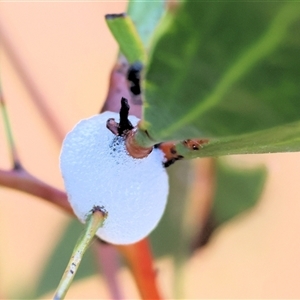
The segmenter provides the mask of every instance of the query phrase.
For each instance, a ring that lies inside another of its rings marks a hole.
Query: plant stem
[[[194,162],[191,166],[193,169],[193,181],[189,188],[189,192],[184,200],[185,205],[182,210],[182,217],[179,229],[178,235],[177,254],[175,264],[174,293],[176,299],[185,299],[185,285],[184,278],[186,269],[185,264],[192,250],[195,250],[195,246],[202,246],[207,237],[207,233],[204,230],[208,223],[214,196],[216,176],[215,171],[215,162],[213,158],[205,158]]]
[[[82,234],[79,238],[75,246],[70,260],[68,264],[61,280],[56,291],[55,295],[53,299],[58,300],[64,299],[65,296],[71,284],[80,264],[84,254],[91,242],[98,229],[102,226],[104,221],[107,216],[107,212],[101,207],[94,207],[91,213],[87,218],[84,232]]]
[[[150,239],[146,238],[136,243],[128,245],[118,245],[117,248],[126,260],[133,276],[138,289],[140,293],[141,299],[153,299],[158,300],[162,299],[161,295],[156,282],[156,272],[153,265],[153,259],[149,240]]]
[[[134,139],[136,143],[137,144],[142,147],[146,148],[151,147],[158,143],[158,141],[156,141],[150,137],[147,131],[140,128],[139,124],[137,129],[134,135]]]
[[[33,103],[41,115],[42,115],[45,122],[51,130],[55,138],[61,143],[63,139],[65,134],[62,130],[60,125],[58,121],[50,108],[46,103],[46,97],[43,93],[39,88],[34,79],[31,75],[29,69],[25,65],[20,54],[15,46],[11,41],[9,36],[4,27],[0,27],[1,44],[4,50],[8,56],[11,63],[16,72],[23,83],[28,92]]]
[[[19,169],[21,165],[18,157],[12,132],[8,115],[4,98],[2,93],[1,82],[0,83],[0,105],[4,123],[5,129],[6,134],[10,151],[12,161],[14,169]]]
[[[3,186],[24,192],[46,200],[58,206],[67,213],[74,216],[73,211],[68,201],[68,198],[66,193],[55,188],[49,185],[33,176],[24,169],[14,170],[9,171],[0,169],[0,186]]]
[[[92,245],[94,251],[96,262],[100,273],[101,271],[105,280],[111,295],[111,300],[122,300],[124,297],[122,293],[122,290],[119,283],[118,276],[119,266],[120,268],[119,259],[119,254],[115,246],[113,245],[102,243],[99,239]]]

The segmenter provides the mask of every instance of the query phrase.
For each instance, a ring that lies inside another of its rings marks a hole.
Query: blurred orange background
[[[125,11],[127,3],[119,1],[98,2],[0,2],[1,53],[1,81],[13,132],[21,160],[25,168],[35,176],[56,187],[63,189],[63,184],[58,165],[61,138],[81,119],[98,113],[104,101],[108,87],[109,74],[117,55],[117,46],[105,24],[104,17],[105,13],[119,13]],[[300,298],[300,188],[300,153],[268,154],[270,155],[238,156],[229,159],[240,165],[244,163],[250,166],[265,162],[269,173],[268,180],[259,203],[256,208],[224,226],[216,233],[208,246],[194,255],[185,267],[184,285],[186,298]],[[52,205],[26,194],[0,187],[0,296],[13,295],[14,289],[33,290],[48,257],[70,218]],[[58,131],[55,135],[36,106],[34,98],[25,85],[7,50],[8,43],[14,51],[43,104],[57,126]],[[81,283],[80,287],[73,286],[66,298],[109,298],[108,292],[100,281],[95,278],[90,278]],[[166,297],[173,297],[171,283],[174,276],[171,261],[166,258],[158,262],[160,268],[159,279]],[[7,169],[11,167],[9,154],[2,120],[0,122],[0,168]],[[121,271],[124,296],[130,298],[138,296],[126,271]]]

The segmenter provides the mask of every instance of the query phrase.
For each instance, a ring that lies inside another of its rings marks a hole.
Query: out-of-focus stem
[[[13,66],[24,85],[31,97],[30,97],[48,125],[56,138],[57,138],[60,144],[63,139],[64,134],[60,127],[58,122],[51,112],[44,99],[45,97],[36,85],[36,84],[30,75],[30,73],[26,68],[16,49],[12,44],[8,36],[5,31],[5,27],[1,25],[0,29],[1,43],[5,52],[6,52]]]
[[[97,267],[99,268],[99,272],[102,271],[103,276],[108,286],[111,296],[111,300],[119,300],[123,299],[122,293],[117,276],[117,273],[119,269],[119,256],[116,247],[113,245],[103,243],[99,240],[93,244],[94,253],[96,257]]]
[[[215,194],[216,179],[215,160],[214,158],[204,158],[194,162],[195,177],[193,182],[191,185],[189,195],[189,204],[186,209],[184,214],[183,221],[184,232],[186,232],[188,236],[186,238],[194,243],[200,239],[204,239],[205,232],[203,230],[209,218],[213,201]]]
[[[0,84],[0,106],[4,123],[5,130],[7,138],[10,151],[11,158],[14,169],[17,169],[21,166],[19,158],[17,152],[13,136],[7,111],[6,106],[4,99],[3,92],[2,94],[1,81]]]
[[[162,299],[159,293],[156,282],[156,276],[155,271],[153,267],[153,262],[152,255],[148,239],[144,239],[139,242],[131,245],[117,246],[119,250],[125,258],[130,268],[133,275],[142,299]]]
[[[17,190],[22,191],[35,196],[46,200],[49,202],[57,205],[66,212],[74,216],[73,211],[68,201],[66,193],[55,188],[47,184],[36,178],[23,169],[15,170],[8,171],[4,170],[0,170],[0,186],[11,188]]]
[[[178,299],[184,298],[184,270],[186,259],[196,245],[206,240],[207,236],[206,235],[205,228],[209,220],[211,208],[213,201],[215,186],[215,162],[213,158],[206,158],[193,162],[194,174],[194,179],[191,185],[186,199],[184,199],[185,203],[186,203],[184,208],[182,222],[179,230],[180,242],[178,246],[180,250],[178,257],[175,263],[175,298]]]

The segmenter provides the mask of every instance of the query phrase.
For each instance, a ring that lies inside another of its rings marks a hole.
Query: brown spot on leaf
[[[196,151],[203,147],[204,144],[208,143],[208,139],[188,139],[183,141],[184,146],[188,148],[189,150],[193,150]]]

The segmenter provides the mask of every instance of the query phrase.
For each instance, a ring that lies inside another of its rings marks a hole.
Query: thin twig
[[[45,97],[40,91],[36,85],[36,84],[25,67],[20,57],[15,49],[12,44],[3,27],[1,25],[0,30],[1,43],[11,62],[16,71],[24,85],[31,97],[30,97],[39,111],[46,123],[51,129],[54,135],[60,143],[64,137],[64,132],[62,131],[58,121],[50,112],[49,106],[48,108],[44,99]]]
[[[56,291],[54,298],[54,300],[60,300],[64,298],[73,280],[78,269],[82,259],[85,252],[88,248],[96,233],[98,229],[102,226],[107,214],[106,210],[105,212],[102,207],[94,207],[91,213],[88,217],[86,221],[85,229],[83,233],[79,238],[75,246],[70,260],[65,271]]]
[[[195,248],[205,245],[212,232],[211,223],[210,216],[211,218],[211,210],[215,194],[216,180],[216,158],[203,158],[195,163],[195,179],[192,185],[190,190],[191,196],[191,204],[185,216],[184,222],[187,230],[190,234],[189,240],[192,242],[192,247]]]
[[[112,245],[103,243],[98,239],[93,245],[94,252],[96,257],[97,266],[99,270],[99,272],[102,271],[105,280],[109,289],[111,295],[111,299],[116,300],[120,300],[124,298],[121,291],[119,283],[117,279],[117,273],[119,269],[119,256],[116,247]]]
[[[213,158],[207,158],[197,161],[195,161],[193,165],[194,169],[194,177],[193,182],[190,187],[187,199],[183,199],[185,203],[181,225],[179,229],[179,240],[178,245],[180,252],[175,262],[175,276],[174,281],[175,291],[175,298],[184,298],[184,271],[185,263],[195,243],[206,238],[204,229],[205,229],[210,213],[214,195],[215,187],[215,164]]]
[[[1,81],[0,82],[0,106],[4,123],[6,135],[7,137],[9,148],[11,156],[12,164],[14,169],[19,169],[21,166],[19,158],[15,144],[9,119],[3,94],[2,92]]]

